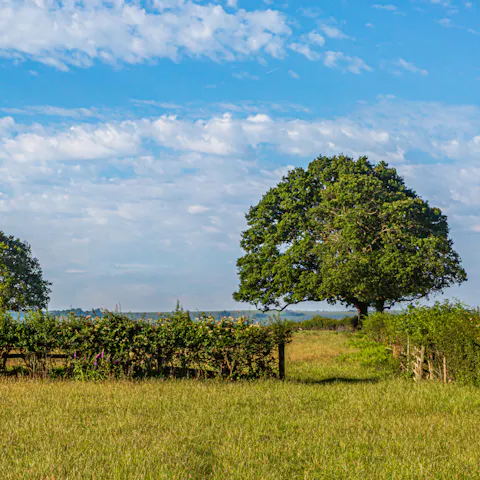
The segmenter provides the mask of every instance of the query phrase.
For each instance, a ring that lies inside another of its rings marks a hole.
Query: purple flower
[[[73,358],[74,357],[75,360],[77,356],[76,352],[75,351]]]
[[[94,366],[97,366],[98,364],[96,360],[94,363]]]
[[[100,356],[101,354],[100,353],[95,356],[95,360],[97,360]]]
[[[104,350],[102,350],[101,354],[101,358],[104,358]]]

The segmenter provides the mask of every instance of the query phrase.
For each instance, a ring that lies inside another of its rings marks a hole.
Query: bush
[[[0,371],[4,371],[6,367],[7,355],[13,348],[17,343],[17,326],[11,314],[4,312],[0,312]]]
[[[12,346],[19,350],[24,356],[25,364],[32,375],[40,375],[45,376],[47,372],[52,366],[52,360],[51,355],[57,352],[60,345],[58,333],[59,333],[59,320],[55,317],[49,314],[45,314],[40,311],[26,311],[23,321],[19,321],[16,326],[16,344]]]
[[[292,335],[290,325],[276,322],[266,326],[260,326],[244,318],[224,318],[218,321],[206,316],[193,321],[187,312],[178,308],[173,314],[153,321],[145,318],[136,320],[119,313],[106,312],[103,316],[77,316],[73,313],[64,318],[57,317],[37,311],[27,313],[23,321],[16,321],[7,314],[0,316],[0,353],[16,350],[22,353],[30,375],[46,375],[54,370],[54,356],[65,356],[64,375],[79,379],[140,378],[148,376],[191,375],[202,377],[216,376],[230,379],[251,378],[275,374],[275,354],[279,343],[287,343]]]
[[[374,314],[365,319],[363,329],[365,335],[372,340],[390,347],[395,358],[399,360],[399,364],[403,370],[415,375],[419,378],[426,376],[431,379],[458,380],[468,383],[480,385],[480,315],[478,311],[473,311],[459,302],[447,302],[437,303],[432,307],[410,307],[406,312],[397,315],[386,313]]]

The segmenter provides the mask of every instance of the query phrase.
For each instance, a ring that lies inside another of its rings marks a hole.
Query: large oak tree
[[[466,274],[454,249],[445,215],[407,187],[395,169],[382,162],[374,165],[364,156],[357,160],[341,155],[332,157],[320,157],[310,163],[307,169],[295,168],[275,187],[270,189],[256,206],[252,207],[246,216],[249,228],[242,234],[241,245],[245,253],[237,262],[240,284],[234,300],[252,303],[262,310],[283,309],[290,305],[306,301],[340,302],[357,308],[359,322],[371,306],[380,311],[400,301],[412,301],[466,280]]]

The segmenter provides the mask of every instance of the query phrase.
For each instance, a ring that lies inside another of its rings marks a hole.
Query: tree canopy
[[[31,248],[29,244],[11,236],[6,235],[0,231],[0,310],[9,310],[18,311],[30,309],[37,309],[46,308],[49,300],[50,286],[49,282],[43,279],[42,269],[37,259],[32,256]]]
[[[305,301],[318,301],[337,302],[356,307],[360,317],[367,314],[369,306],[382,310],[398,302],[419,299],[453,284],[465,281],[467,277],[458,254],[454,251],[446,216],[406,186],[402,178],[384,162],[373,165],[365,156],[355,159],[342,155],[330,157],[322,156],[310,163],[307,169],[297,168],[289,172],[278,185],[270,189],[256,206],[251,207],[246,216],[249,228],[242,233],[241,246],[245,253],[237,262],[240,284],[233,296],[236,301],[248,302],[263,310],[280,309]]]

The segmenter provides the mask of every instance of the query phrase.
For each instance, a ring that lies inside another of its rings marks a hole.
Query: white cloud
[[[188,213],[194,214],[203,213],[207,212],[209,209],[210,208],[200,205],[189,205],[187,208]]]
[[[443,18],[441,19],[436,22],[443,26],[448,28],[449,27],[453,27],[454,25],[451,19],[449,18]]]
[[[426,76],[428,75],[428,71],[426,69],[422,69],[417,67],[412,63],[408,62],[402,58],[399,58],[395,65],[397,65],[403,69],[412,73],[419,74],[422,76]]]
[[[325,24],[321,24],[319,28],[320,28],[325,35],[329,38],[336,39],[350,39],[350,37],[342,32],[339,28],[329,25]]]
[[[80,160],[93,160],[125,158],[134,156],[142,159],[142,165],[151,164],[151,157],[143,153],[148,150],[146,143],[153,143],[174,152],[187,152],[221,157],[242,156],[247,158],[250,151],[264,145],[272,145],[285,152],[307,156],[325,149],[333,152],[339,148],[354,154],[372,150],[379,159],[382,155],[404,162],[406,156],[398,154],[412,148],[420,150],[434,157],[447,157],[459,161],[466,157],[477,158],[480,154],[480,123],[477,118],[478,110],[474,107],[449,107],[434,103],[420,102],[402,102],[391,96],[379,96],[378,104],[360,107],[358,115],[351,114],[349,118],[308,120],[276,118],[270,114],[260,112],[238,117],[228,113],[207,118],[191,119],[170,115],[117,122],[73,125],[67,128],[36,125],[29,127],[18,124],[10,117],[1,117],[0,159],[13,165],[19,162],[73,162],[76,166]],[[345,58],[334,56],[335,61]],[[239,114],[243,115],[243,109],[238,109]]]
[[[262,63],[266,62],[265,57],[283,58],[290,49],[313,61],[321,60],[323,56],[316,48],[325,46],[325,36],[332,39],[345,39],[350,38],[337,27],[326,23],[320,23],[318,31],[302,32],[302,26],[295,25],[299,31],[294,33],[291,27],[292,23],[284,13],[274,9],[250,10],[239,8],[236,1],[227,0],[224,6],[213,3],[197,3],[192,0],[157,0],[146,4],[123,0],[90,0],[86,2],[46,0],[0,0],[0,57],[8,58],[16,62],[28,60],[36,61],[66,72],[71,66],[87,68],[98,62],[113,64],[133,64],[154,61],[165,57],[179,63],[183,57],[208,58],[217,61],[231,62],[253,58]],[[352,59],[352,66],[344,70],[358,73],[367,67],[356,58],[346,55],[345,60]],[[240,78],[258,79],[258,76],[238,71],[234,76]],[[68,115],[67,109],[58,108],[56,115]],[[79,112],[69,114],[79,116]]]
[[[11,117],[4,117],[0,118],[0,134],[12,129],[15,127],[15,122],[13,118]]]
[[[461,240],[461,231],[474,233],[480,222],[480,112],[477,107],[455,106],[424,102],[409,102],[383,97],[376,104],[360,106],[346,117],[303,120],[261,112],[250,114],[219,114],[206,118],[196,119],[167,116],[91,124],[28,126],[17,124],[9,117],[0,118],[0,174],[2,178],[0,201],[3,229],[30,241],[50,280],[54,281],[54,306],[81,305],[91,307],[107,303],[111,308],[120,298],[126,308],[172,307],[177,295],[192,298],[201,293],[207,304],[223,305],[236,285],[235,272],[226,273],[224,265],[238,256],[239,233],[244,227],[244,212],[293,165],[303,165],[319,154],[368,155],[373,161],[386,160],[399,168],[407,183],[446,212],[452,224],[454,238]],[[149,293],[141,297],[131,285],[150,285]],[[467,267],[474,268],[479,262],[465,249]],[[202,272],[201,283],[195,283],[193,272]],[[283,159],[280,163],[271,164],[270,158]]]
[[[242,152],[246,148],[246,144],[241,126],[238,122],[232,121],[231,114],[225,114],[220,117],[215,117],[208,120],[199,120],[193,123],[184,120],[180,120],[173,116],[164,116],[152,122],[144,121],[142,126],[151,133],[154,139],[163,146],[176,150],[192,151],[206,154],[225,155],[229,155]]]
[[[16,136],[0,139],[0,158],[10,158],[15,161],[22,162],[52,160],[88,160],[134,154],[138,152],[140,139],[134,123],[128,121],[118,124],[105,124],[99,127],[91,125],[84,125],[74,126],[57,134],[49,135],[40,125],[32,132],[20,133]]]
[[[254,75],[250,74],[247,72],[236,72],[232,74],[233,77],[240,80],[251,80],[256,81],[260,80],[260,77],[258,75]]]
[[[168,58],[178,62],[182,56],[203,57],[228,61],[259,54],[267,54],[277,58],[283,55],[285,39],[292,34],[284,15],[278,11],[266,10],[247,11],[242,9],[229,14],[221,5],[210,4],[202,5],[188,1],[158,1],[149,9],[125,0],[110,2],[103,0],[90,0],[84,3],[28,0],[0,0],[0,54],[20,59],[31,59],[65,71],[70,66],[89,67],[93,61],[136,63],[158,58]]]
[[[299,79],[301,77],[296,72],[292,70],[288,70],[288,72],[289,76],[295,79]]]
[[[322,60],[324,65],[328,68],[338,68],[346,72],[347,71],[355,74],[359,74],[363,71],[371,71],[373,70],[365,61],[358,57],[348,55],[342,52],[329,50],[325,52],[320,52],[311,48],[312,45],[316,47],[325,45],[325,38],[314,31],[300,38],[300,43],[294,42],[289,45],[290,49],[304,56],[311,61],[318,61]]]
[[[373,8],[378,9],[396,12],[398,9],[395,5],[389,4],[376,4],[372,5]]]
[[[312,61],[316,61],[320,59],[321,58],[321,54],[311,49],[309,45],[306,43],[298,43],[294,42],[289,45],[289,48],[293,51],[305,56],[308,59]]]
[[[361,59],[358,57],[352,57],[341,52],[335,51],[327,51],[323,58],[323,62],[326,67],[331,68],[341,68],[345,71],[348,71],[355,74],[359,74],[363,71],[372,71],[372,68],[368,65]]]
[[[14,108],[2,107],[0,110],[8,114],[37,115],[41,115],[73,118],[96,117],[100,117],[100,114],[95,109],[81,108],[67,108],[48,105],[42,105],[40,106],[28,106],[20,108]]]
[[[318,33],[314,31],[307,33],[307,38],[310,44],[318,45],[319,46],[323,46],[325,43],[325,39],[323,36]]]
[[[463,26],[456,23],[450,18],[446,17],[438,20],[437,21],[438,24],[446,28],[451,28],[458,29],[466,31],[471,34],[476,35],[480,35],[480,31],[474,29],[470,27]]]

